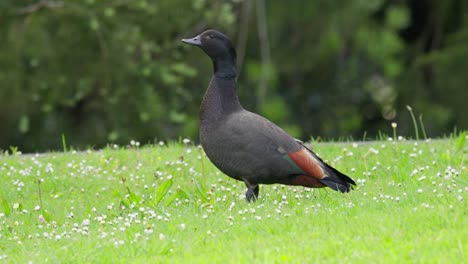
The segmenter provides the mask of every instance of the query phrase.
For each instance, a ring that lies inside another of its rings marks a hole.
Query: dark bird
[[[242,107],[236,94],[237,73],[236,62],[236,52],[229,38],[222,33],[214,30],[208,30],[193,38],[182,40],[182,42],[200,47],[212,60],[214,68],[214,74],[203,98],[200,109],[200,142],[206,154],[212,163],[225,174],[237,180],[244,182],[247,188],[246,197],[247,201],[255,201],[259,194],[259,184],[275,184],[296,185],[314,188],[329,187],[334,190],[342,192],[349,192],[355,183],[352,179],[327,164],[301,142],[296,140],[275,124],[261,116],[246,110]]]

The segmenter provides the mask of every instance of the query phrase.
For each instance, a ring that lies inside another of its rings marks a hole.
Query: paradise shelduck
[[[236,94],[237,73],[236,62],[236,52],[229,38],[221,32],[214,30],[208,30],[191,39],[183,39],[182,42],[200,47],[212,60],[214,68],[214,74],[203,98],[200,109],[200,142],[207,156],[213,164],[225,174],[237,180],[244,182],[247,188],[246,197],[247,201],[255,201],[259,194],[259,184],[275,184],[296,185],[314,188],[329,187],[334,190],[342,192],[349,192],[355,183],[351,178],[343,174],[327,164],[301,142],[296,140],[275,124],[261,116],[246,110],[242,107]]]

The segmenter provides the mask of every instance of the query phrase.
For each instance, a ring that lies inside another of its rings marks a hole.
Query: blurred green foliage
[[[147,0],[63,0],[7,0],[0,3],[0,149],[17,146],[24,151],[36,151],[62,148],[61,135],[65,135],[68,143],[76,147],[101,146],[107,143],[127,143],[132,139],[146,143],[158,139],[185,137],[197,138],[198,107],[212,72],[210,60],[200,51],[180,44],[180,38],[193,36],[207,28],[217,28],[231,36],[239,51],[245,50],[245,56],[240,56],[239,94],[247,109],[261,113],[281,125],[295,136],[306,139],[311,135],[325,137],[361,137],[366,132],[373,136],[379,131],[391,131],[389,122],[398,122],[400,134],[412,130],[410,118],[405,106],[410,104],[417,114],[422,114],[428,135],[433,136],[451,132],[454,127],[468,129],[468,117],[465,113],[468,94],[468,5],[461,0],[435,1],[428,0],[386,1],[382,0],[318,1],[285,1]],[[261,39],[261,25],[267,29],[268,39]],[[258,13],[263,7],[266,15],[263,21]],[[266,81],[265,91],[259,86]]]

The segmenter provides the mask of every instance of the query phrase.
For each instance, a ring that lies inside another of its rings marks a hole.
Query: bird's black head
[[[236,53],[231,41],[227,36],[220,32],[215,30],[208,30],[190,39],[182,39],[182,42],[200,47],[212,60],[222,60],[229,59],[235,62],[236,58]]]

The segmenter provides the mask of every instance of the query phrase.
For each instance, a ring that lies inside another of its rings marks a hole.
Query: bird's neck
[[[236,82],[235,78],[221,78],[215,75],[212,79],[208,88],[204,96],[200,109],[200,118],[202,125],[209,124],[215,124],[224,119],[228,115],[239,110],[243,109],[239,101],[238,97],[236,93]]]
[[[214,73],[215,76],[221,79],[235,79],[237,78],[237,74],[236,61],[231,55],[226,55],[223,57],[213,59],[213,63]]]

